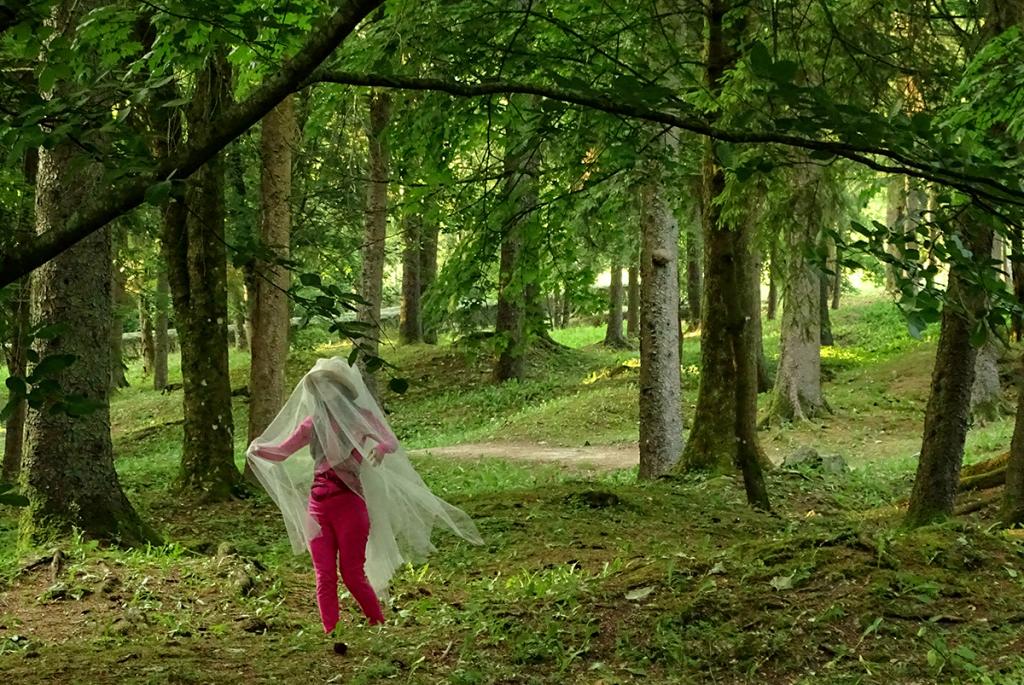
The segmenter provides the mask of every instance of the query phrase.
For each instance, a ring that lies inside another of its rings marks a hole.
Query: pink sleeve
[[[313,425],[312,417],[308,417],[302,421],[293,433],[281,443],[275,446],[258,446],[254,451],[257,456],[272,461],[283,461],[309,443]]]
[[[398,446],[398,440],[392,431],[378,419],[376,415],[371,412],[363,410],[363,415],[368,421],[375,432],[369,436],[378,442],[378,450],[380,454],[389,454],[395,452]]]

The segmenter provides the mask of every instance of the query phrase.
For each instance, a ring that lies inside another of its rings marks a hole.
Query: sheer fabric
[[[282,410],[261,436],[252,442],[246,454],[253,472],[280,509],[294,553],[310,550],[310,543],[321,532],[307,505],[315,474],[329,470],[365,500],[370,523],[365,570],[372,587],[383,599],[386,595],[394,571],[406,562],[422,560],[435,549],[430,539],[434,528],[443,527],[474,544],[483,544],[472,520],[462,511],[433,495],[413,467],[358,372],[341,358],[320,359],[295,388]]]

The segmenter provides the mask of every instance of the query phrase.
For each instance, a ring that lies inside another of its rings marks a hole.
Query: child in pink
[[[282,461],[308,444],[314,460],[314,475],[308,503],[309,512],[319,525],[322,533],[309,543],[316,579],[316,595],[323,627],[326,633],[332,633],[339,620],[338,581],[339,567],[343,582],[371,624],[383,624],[384,618],[380,603],[365,574],[366,546],[369,534],[369,516],[358,479],[354,473],[345,472],[344,476],[335,471],[325,458],[312,417],[307,417],[289,437],[279,445],[255,447],[255,455],[271,461]],[[370,412],[363,412],[364,416],[376,432],[367,436],[376,442],[375,459],[394,452],[398,444],[395,435]],[[362,456],[353,448],[350,456],[357,462],[362,462]]]

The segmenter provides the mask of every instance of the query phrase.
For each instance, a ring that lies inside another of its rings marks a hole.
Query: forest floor
[[[59,543],[63,564],[52,568],[53,548],[18,548],[14,512],[0,512],[0,670],[11,683],[126,683],[641,683],[1024,683],[1024,541],[996,529],[988,508],[939,527],[902,531],[897,503],[909,494],[934,341],[912,341],[890,304],[859,296],[834,315],[838,346],[825,351],[826,393],[835,413],[813,423],[763,431],[764,446],[777,462],[803,446],[844,457],[851,470],[831,475],[807,466],[776,470],[768,477],[775,515],[750,511],[736,478],[686,478],[636,484],[636,351],[609,351],[598,345],[601,329],[582,327],[555,332],[569,350],[536,355],[526,382],[496,388],[488,382],[486,359],[466,344],[393,348],[388,354],[413,384],[405,396],[385,398],[394,425],[431,488],[475,518],[486,542],[479,548],[439,535],[438,552],[426,565],[406,569],[395,580],[387,626],[365,628],[346,599],[344,623],[349,655],[336,657],[318,627],[309,557],[291,555],[277,510],[260,492],[237,502],[200,506],[179,499],[172,488],[180,451],[180,395],[149,391],[136,369],[111,408],[119,474],[130,499],[166,539],[166,545],[125,551],[75,539]],[[971,462],[1006,450],[1013,425],[1003,419],[972,428],[967,451]],[[699,340],[691,335],[684,348],[684,399],[692,416]],[[308,345],[292,354],[288,375],[295,380],[322,350]],[[232,355],[235,386],[245,385],[245,354]],[[768,357],[777,358],[775,323],[765,330]],[[236,425],[245,426],[246,404],[236,401]]]

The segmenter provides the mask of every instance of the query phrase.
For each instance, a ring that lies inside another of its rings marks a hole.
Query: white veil
[[[297,386],[281,411],[260,437],[250,445],[246,455],[253,472],[281,510],[294,553],[302,553],[319,533],[319,527],[308,511],[308,501],[315,468],[330,468],[352,489],[363,497],[371,521],[365,567],[367,578],[378,596],[385,599],[392,573],[405,562],[422,560],[433,551],[431,532],[436,527],[444,527],[473,544],[483,544],[474,524],[464,512],[433,495],[415,470],[401,446],[397,444],[383,414],[357,370],[341,358],[319,359]],[[312,421],[310,440],[293,452],[279,449],[308,419]],[[394,451],[384,454],[374,449],[393,441]],[[322,459],[317,466],[314,454]]]

